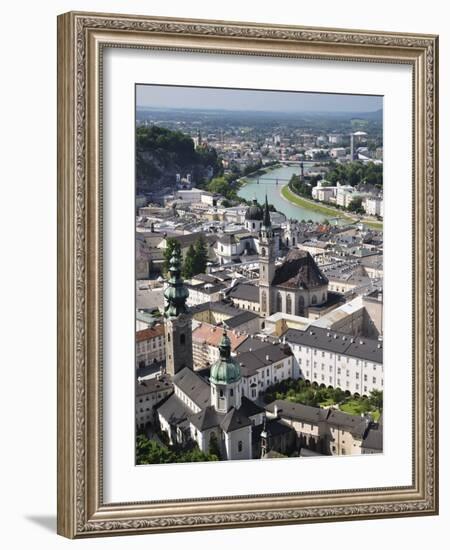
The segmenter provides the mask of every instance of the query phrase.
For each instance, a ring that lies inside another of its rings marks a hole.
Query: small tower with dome
[[[210,374],[211,396],[211,404],[217,412],[226,413],[232,408],[238,409],[241,407],[242,391],[241,369],[239,364],[231,355],[231,342],[225,330],[219,346],[220,357],[211,368]]]
[[[251,206],[247,209],[245,217],[245,225],[246,229],[250,232],[259,232],[262,226],[263,220],[263,214],[264,216],[263,210],[258,204],[256,198],[254,198]]]

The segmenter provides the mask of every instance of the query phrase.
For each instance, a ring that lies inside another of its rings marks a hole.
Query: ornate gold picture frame
[[[276,525],[282,524],[438,514],[438,329],[438,213],[437,135],[438,99],[438,37],[426,35],[258,24],[71,12],[58,17],[58,534],[72,538],[109,535]],[[102,335],[103,318],[102,209],[103,184],[102,121],[103,52],[106,47],[221,54],[241,54],[279,58],[320,59],[410,65],[413,76],[413,182],[413,218],[411,223],[413,239],[413,344],[408,352],[413,356],[412,485],[297,493],[266,494],[262,483],[260,495],[159,501],[131,502],[106,503],[103,498],[102,379],[103,370]]]

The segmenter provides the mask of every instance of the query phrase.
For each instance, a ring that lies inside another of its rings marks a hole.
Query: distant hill
[[[191,137],[178,131],[174,131],[154,125],[150,126],[138,126],[136,133],[136,179],[138,192],[153,192],[166,186],[174,187],[176,180],[176,174],[179,173],[183,177],[190,172],[196,185],[201,185],[208,177],[220,174],[222,170],[222,166],[214,149],[205,146],[196,148]]]

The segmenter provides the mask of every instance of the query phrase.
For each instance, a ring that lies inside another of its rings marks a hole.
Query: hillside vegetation
[[[177,172],[183,177],[190,173],[195,183],[202,185],[210,175],[215,176],[220,175],[223,170],[215,149],[205,146],[195,147],[191,137],[179,131],[172,131],[168,129],[153,125],[148,127],[142,126],[138,127],[136,133],[136,176],[138,192],[154,191],[166,186],[174,186]]]

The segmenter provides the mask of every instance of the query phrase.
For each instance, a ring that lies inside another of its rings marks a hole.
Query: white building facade
[[[382,391],[384,386],[384,374],[382,356],[382,341],[343,334],[316,327],[310,327],[305,331],[300,331],[289,329],[285,334],[286,339],[289,343],[302,378],[318,385],[324,385],[328,387],[339,388],[352,394],[369,395],[371,391],[376,390]]]

